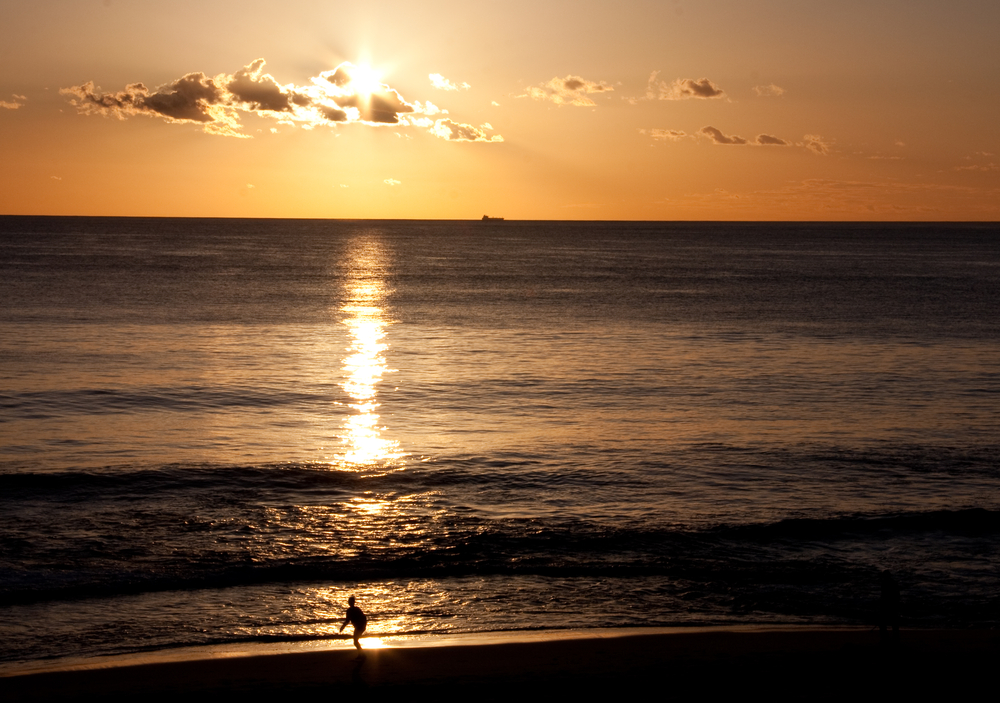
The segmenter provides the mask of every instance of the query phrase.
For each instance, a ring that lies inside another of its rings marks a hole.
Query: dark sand
[[[594,636],[554,639],[491,643],[487,640],[444,646],[410,646],[368,650],[362,662],[355,661],[356,651],[346,649],[146,663],[10,675],[0,678],[0,701],[84,699],[147,701],[242,700],[280,701],[292,696],[324,701],[336,695],[364,696],[402,695],[421,690],[490,699],[549,694],[583,696],[624,694],[661,697],[739,695],[830,699],[848,696],[974,695],[984,685],[991,691],[1000,652],[1000,633],[987,630],[903,631],[898,647],[880,646],[878,632],[865,629],[792,629],[699,630],[615,636],[613,631],[594,631]]]

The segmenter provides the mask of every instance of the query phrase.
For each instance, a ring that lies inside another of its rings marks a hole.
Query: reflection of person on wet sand
[[[355,646],[360,652],[362,649],[359,639],[366,629],[367,623],[367,617],[360,608],[355,605],[355,597],[351,596],[348,601],[349,606],[346,612],[346,616],[344,621],[340,628],[341,633],[349,623],[353,626],[353,641]]]
[[[892,626],[892,638],[891,643],[895,644],[899,642],[900,596],[899,587],[889,570],[883,570],[880,576],[881,583],[879,605],[879,617],[880,639],[883,643],[889,643],[888,626]]]

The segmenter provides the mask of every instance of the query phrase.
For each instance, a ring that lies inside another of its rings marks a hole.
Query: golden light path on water
[[[347,405],[352,412],[344,421],[341,440],[345,447],[337,462],[341,468],[357,470],[368,468],[387,468],[404,456],[397,441],[383,438],[381,434],[386,428],[379,425],[378,385],[389,372],[383,352],[389,347],[384,341],[388,324],[383,307],[387,291],[381,272],[385,254],[377,242],[368,241],[355,251],[350,262],[351,274],[345,284],[347,301],[340,310],[347,315],[341,322],[348,327],[351,341],[342,369],[344,381],[340,384],[350,399]]]
[[[344,283],[344,303],[338,310],[341,324],[346,326],[350,342],[342,361],[340,385],[348,398],[345,404],[349,410],[338,433],[343,449],[330,463],[332,468],[371,475],[403,469],[405,455],[398,441],[386,437],[379,413],[379,388],[386,375],[392,373],[386,361],[387,331],[392,322],[386,311],[389,292],[384,274],[390,255],[376,236],[361,238],[353,243],[348,259],[341,263],[349,272]],[[407,589],[396,585],[369,582],[354,584],[346,583],[305,588],[300,602],[309,612],[304,632],[314,636],[350,639],[351,625],[341,633],[348,597],[355,596],[359,606],[369,615],[369,626],[361,641],[364,648],[374,650],[388,645],[380,638],[410,631],[416,626],[413,618],[400,614],[406,611]],[[347,538],[335,546],[335,551],[346,556],[359,549],[378,547],[382,542],[380,535],[388,523],[399,521],[413,496],[382,495],[372,491],[365,491],[336,506],[301,506],[304,513],[321,512],[315,527],[321,531],[324,521],[332,519],[340,523]],[[419,540],[420,529],[414,524],[408,533],[412,539]],[[299,634],[299,629],[293,627],[284,634]]]

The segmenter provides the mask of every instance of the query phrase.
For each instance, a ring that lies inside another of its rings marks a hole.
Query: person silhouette
[[[362,648],[359,639],[366,629],[367,623],[367,618],[363,611],[355,605],[356,601],[355,597],[351,596],[348,600],[348,606],[345,619],[340,628],[341,633],[349,623],[353,626],[353,638],[354,646],[361,652]]]

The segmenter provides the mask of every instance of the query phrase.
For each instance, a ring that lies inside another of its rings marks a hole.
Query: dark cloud
[[[122,119],[127,116],[145,113],[153,113],[178,121],[212,122],[214,118],[209,108],[219,103],[221,92],[215,84],[202,73],[187,75],[171,84],[162,86],[152,93],[141,83],[130,84],[122,91],[115,93],[102,93],[92,81],[60,91],[73,97],[73,102],[83,112],[106,112]]]
[[[239,121],[235,114],[224,106],[228,95],[215,80],[200,72],[188,74],[172,83],[161,86],[152,92],[142,83],[129,84],[123,91],[115,93],[104,93],[97,89],[92,81],[59,91],[71,97],[71,101],[82,113],[101,113],[122,119],[135,115],[161,116],[171,122],[192,122],[202,124],[206,130],[212,133],[239,136]]]
[[[742,145],[771,146],[792,146],[789,142],[773,135],[764,134],[760,134],[751,142],[739,136],[733,135],[727,135],[717,128],[710,126],[705,126],[697,133],[711,140],[713,143],[723,145]]]
[[[788,142],[775,136],[764,134],[759,134],[755,140],[755,144],[762,145],[790,146]]]
[[[199,124],[208,133],[247,138],[241,131],[239,119],[241,113],[279,120],[284,124],[300,124],[307,128],[330,123],[362,123],[375,126],[384,125],[412,126],[425,128],[438,136],[455,141],[503,141],[499,134],[488,138],[482,129],[445,120],[436,122],[429,116],[448,112],[430,103],[409,103],[395,90],[376,79],[372,72],[346,62],[311,79],[311,86],[283,85],[264,71],[265,60],[258,59],[231,75],[224,74],[211,78],[202,73],[191,73],[151,91],[142,83],[133,83],[120,92],[102,92],[92,81],[61,90],[81,113],[98,113],[124,119],[136,115],[158,116],[170,122]]]
[[[236,72],[226,86],[234,101],[241,104],[250,110],[263,110],[277,112],[291,112],[295,106],[306,106],[310,102],[307,96],[292,92],[284,88],[269,74],[262,74],[265,59],[258,59],[242,69]]]
[[[212,122],[215,118],[208,109],[212,106],[219,104],[224,98],[224,92],[212,79],[199,72],[188,74],[172,84],[158,88],[156,92],[143,98],[138,104],[143,109],[149,110],[175,120],[183,121]]]
[[[365,122],[383,124],[399,124],[399,115],[414,112],[414,107],[408,104],[393,90],[387,90],[380,93],[373,93],[367,96],[353,94],[342,97],[334,97],[333,101],[342,108],[355,108],[358,112],[358,119]]]
[[[724,134],[716,128],[711,126],[704,126],[698,133],[708,138],[716,144],[727,145],[744,145],[748,143],[746,139],[738,136],[728,136]]]
[[[723,90],[714,84],[708,78],[702,78],[697,80],[691,79],[678,79],[673,83],[675,99],[692,98],[718,98],[724,95]]]
[[[317,109],[326,120],[332,122],[345,122],[349,119],[347,113],[343,110],[334,106],[326,105],[318,105]]]
[[[343,63],[333,71],[321,73],[320,77],[326,80],[330,83],[338,87],[342,88],[348,85],[352,79],[352,73],[350,69],[354,67],[348,63]]]

